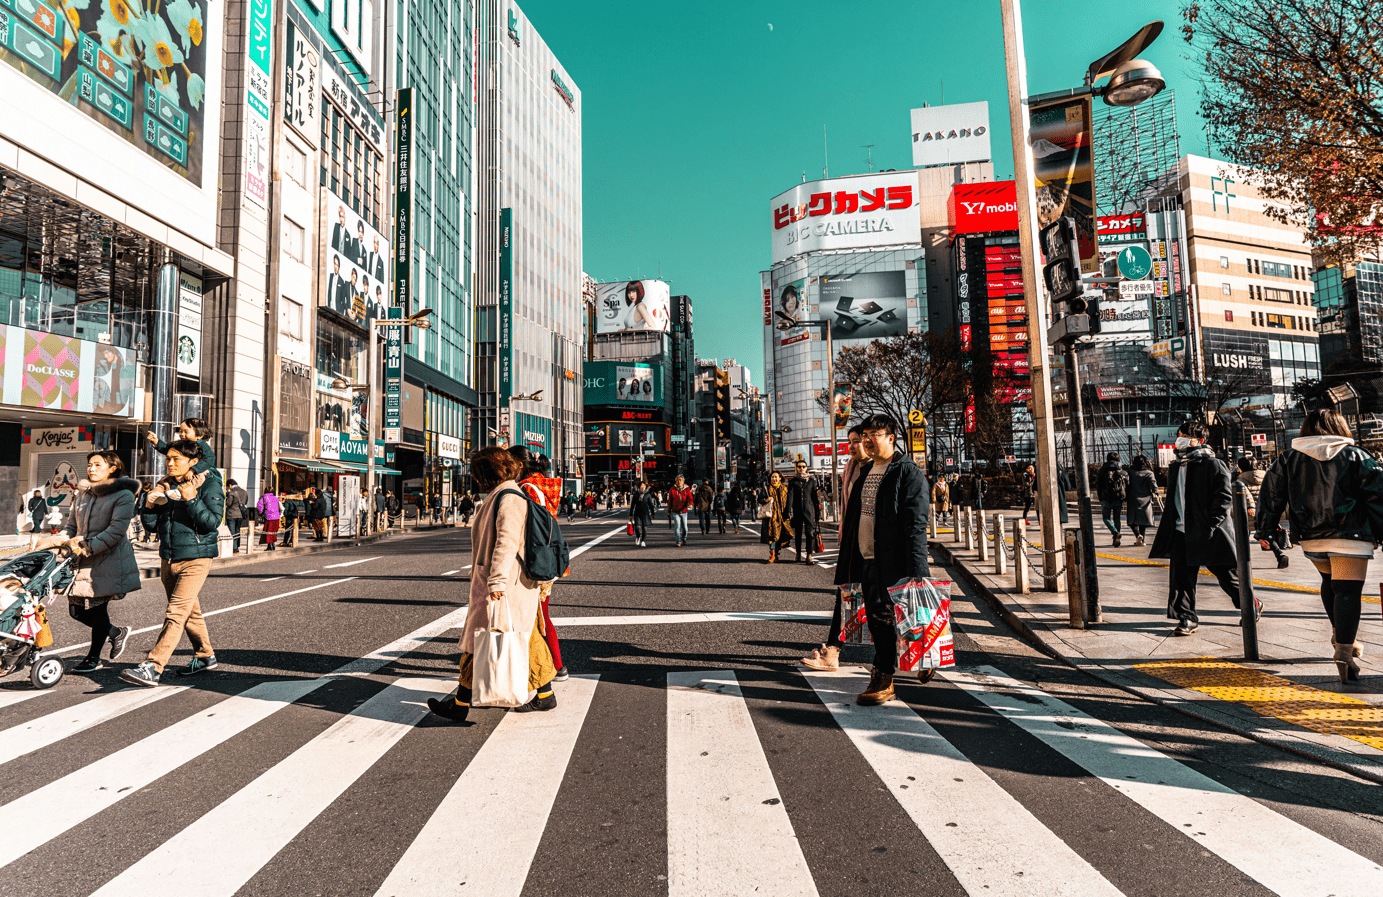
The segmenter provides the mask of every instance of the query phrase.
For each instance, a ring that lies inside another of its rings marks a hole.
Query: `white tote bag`
[[[529,700],[529,669],[528,646],[531,634],[518,632],[514,629],[509,601],[489,602],[490,627],[474,630],[472,706],[507,707],[519,707]],[[505,604],[505,629],[497,626],[495,603]]]

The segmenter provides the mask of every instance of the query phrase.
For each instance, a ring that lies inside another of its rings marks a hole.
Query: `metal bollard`
[[[1242,636],[1245,660],[1259,660],[1259,652],[1256,615],[1255,610],[1256,601],[1253,593],[1250,554],[1249,526],[1246,487],[1244,483],[1235,480],[1233,491],[1233,511],[1236,534]]]
[[[1002,514],[995,514],[993,531],[995,564],[995,576],[1003,576],[1006,572],[1006,556],[1004,548],[1005,531],[1004,526],[1004,518]]]
[[[1026,554],[1023,549],[1025,539],[1026,525],[1024,518],[1015,519],[1013,529],[1015,584],[1016,590],[1022,594],[1030,594],[1029,574]]]
[[[958,545],[961,541],[961,532],[959,516],[953,508],[950,515],[951,519],[952,535],[952,542]]]
[[[1063,529],[1064,553],[1066,564],[1066,583],[1068,594],[1069,622],[1072,629],[1084,629],[1083,576],[1079,560],[1080,544],[1077,533],[1074,529]]]
[[[967,507],[964,511],[965,539],[965,547],[967,551],[974,550],[975,546],[973,509]]]
[[[977,538],[978,550],[978,558],[980,562],[987,562],[989,559],[989,540],[984,531],[983,514],[982,510],[975,515],[978,526]]]
[[[245,554],[248,555],[253,551],[255,543],[255,520],[252,518],[247,521],[246,529],[248,534],[245,544]]]
[[[929,521],[930,539],[936,539],[938,535],[938,531],[937,512],[934,506],[929,507]]]

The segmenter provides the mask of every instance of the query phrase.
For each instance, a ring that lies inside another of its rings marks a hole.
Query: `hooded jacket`
[[[216,558],[218,554],[218,533],[224,511],[224,492],[220,478],[214,470],[190,475],[183,481],[195,484],[197,491],[191,499],[174,498],[153,505],[149,504],[150,493],[145,493],[140,500],[141,520],[146,530],[157,533],[160,542],[159,555],[163,560],[180,561],[202,558]],[[155,486],[171,484],[170,488],[178,484],[166,477]]]
[[[906,455],[896,451],[879,483],[875,499],[874,520],[874,564],[877,569],[877,580],[886,587],[903,580],[930,576],[927,548],[927,524],[930,513],[930,493],[924,472]],[[858,546],[863,486],[874,463],[865,461],[852,487],[841,527],[841,548],[834,581],[837,585],[863,581],[863,558]]]
[[[81,566],[90,569],[92,593],[97,598],[118,597],[141,588],[142,578],[128,536],[128,527],[135,510],[139,481],[126,477],[117,477],[93,483],[83,478],[78,484],[74,507],[66,528],[68,537],[81,536],[91,557],[81,561]]]
[[[1353,439],[1335,436],[1307,436],[1294,439],[1291,450],[1280,456],[1267,472],[1259,493],[1255,526],[1257,539],[1266,539],[1275,534],[1284,511],[1288,513],[1294,541],[1301,542],[1320,539],[1350,539],[1374,544],[1383,530],[1383,470],[1370,454],[1353,444]]]

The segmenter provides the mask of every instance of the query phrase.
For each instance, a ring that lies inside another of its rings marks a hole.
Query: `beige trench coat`
[[[515,481],[509,480],[500,484],[487,498],[473,525],[473,565],[468,610],[460,641],[461,653],[473,654],[474,630],[488,627],[490,623],[488,594],[502,591],[505,595],[503,602],[495,602],[495,620],[506,620],[506,611],[511,612],[515,631],[531,632],[536,625],[540,598],[539,583],[528,578],[523,572],[519,559],[525,552],[524,536],[528,509],[527,500],[503,496],[505,492],[520,493]]]

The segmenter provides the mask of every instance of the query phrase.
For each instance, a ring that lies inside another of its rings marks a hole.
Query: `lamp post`
[[[375,390],[371,384],[352,384],[342,378],[336,378],[333,382],[333,388],[367,392],[366,431],[367,475],[366,480],[366,506],[371,510],[367,530],[374,531],[375,519],[372,506],[375,474]],[[377,330],[386,327],[414,327],[425,330],[431,327],[430,317],[433,313],[433,309],[425,308],[402,319],[373,319],[369,325],[368,369],[370,381],[374,381],[378,362]]]
[[[833,346],[829,320],[811,321],[800,321],[781,311],[775,312],[779,318],[778,329],[783,330],[793,329],[797,326],[821,329],[824,334],[827,358],[827,412],[829,419],[831,436],[830,440],[831,468],[831,493],[832,507],[836,514],[836,519],[839,520],[839,493],[837,444],[837,432],[834,402]],[[906,422],[899,422],[900,426]]]
[[[1039,496],[1044,548],[1050,551],[1060,544],[1057,510],[1056,454],[1049,370],[1048,305],[1038,279],[1038,229],[1034,156],[1031,141],[1030,109],[1036,103],[1068,97],[1101,96],[1108,105],[1132,106],[1153,97],[1166,85],[1155,66],[1133,58],[1155,40],[1164,25],[1159,21],[1146,25],[1114,51],[1089,64],[1082,87],[1035,96],[1028,95],[1020,0],[1000,0],[1014,159],[1024,291],[1026,299]],[[1086,562],[1086,614],[1098,619],[1098,585],[1095,573],[1093,531],[1082,513],[1082,531]],[[1069,408],[1078,415],[1078,370],[1073,350],[1067,353]],[[1044,553],[1044,581],[1049,591],[1059,590],[1056,553]],[[1083,508],[1088,507],[1088,471],[1081,465],[1077,482]],[[1111,79],[1101,88],[1093,85],[1107,76]],[[1076,455],[1082,463],[1083,450]],[[1079,437],[1073,429],[1073,442]]]

